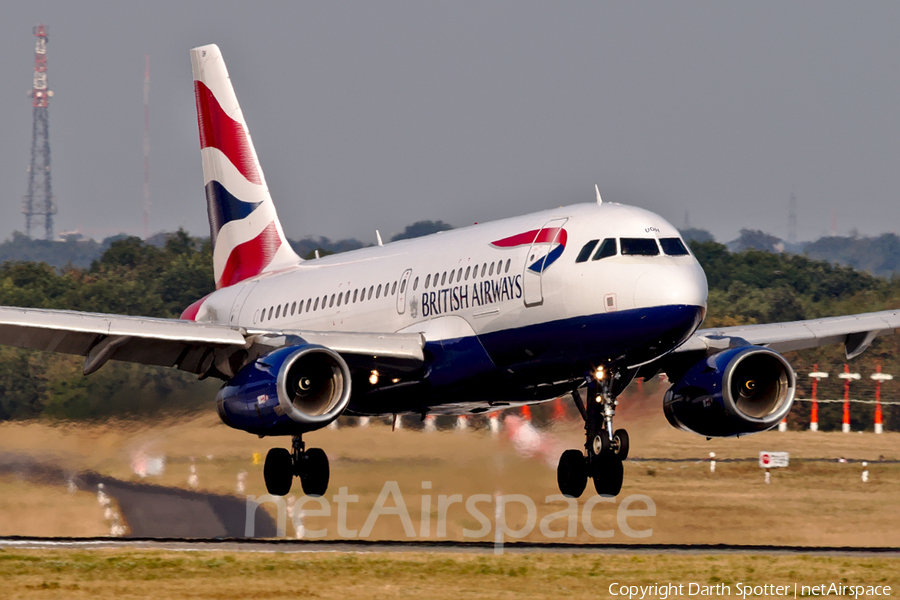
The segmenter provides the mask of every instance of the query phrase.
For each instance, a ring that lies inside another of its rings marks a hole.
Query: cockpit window
[[[669,256],[684,256],[690,254],[680,238],[662,238],[659,240],[664,253]]]
[[[587,242],[581,250],[577,257],[575,262],[578,263],[586,262],[590,256],[593,251],[599,240],[595,239]]]
[[[617,255],[617,246],[615,238],[604,239],[596,253],[593,257],[594,261],[604,258]]]
[[[655,239],[651,238],[621,238],[622,250],[622,255],[651,256],[655,256],[660,254],[659,247]]]

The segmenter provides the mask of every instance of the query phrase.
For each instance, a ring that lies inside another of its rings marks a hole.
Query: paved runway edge
[[[194,539],[174,538],[130,538],[126,539],[106,537],[80,538],[51,538],[10,536],[0,538],[0,549],[26,548],[35,549],[69,548],[182,550],[300,552],[466,552],[479,553],[494,552],[495,544],[491,542],[420,541],[322,540],[270,540],[230,538]],[[857,555],[900,556],[900,547],[795,546],[707,544],[593,544],[506,542],[502,545],[504,552],[593,553],[619,553],[757,554]]]

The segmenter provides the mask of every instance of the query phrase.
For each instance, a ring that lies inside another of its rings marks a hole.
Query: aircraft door
[[[412,272],[411,269],[407,269],[403,274],[400,281],[397,297],[397,308],[398,314],[404,314],[406,307],[407,286],[409,285],[409,280]]]
[[[257,282],[251,282],[243,285],[234,300],[229,321],[229,324],[233,325],[237,325],[241,323],[248,324],[251,319],[251,315],[245,315],[245,319],[241,320],[240,319],[241,312],[252,289],[256,286]]]
[[[568,218],[557,218],[549,221],[538,231],[526,257],[523,278],[523,295],[525,306],[529,307],[541,305],[543,301],[542,276],[545,269],[549,267],[563,252],[566,240],[566,233],[563,227]]]

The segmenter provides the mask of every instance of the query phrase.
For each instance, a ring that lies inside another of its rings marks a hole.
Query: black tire
[[[293,475],[293,469],[291,453],[287,449],[281,448],[271,448],[267,454],[264,466],[264,478],[267,491],[272,495],[283,496],[289,493],[292,485]]]
[[[327,456],[323,450],[319,448],[311,448],[304,453],[303,471],[301,477],[301,482],[304,493],[310,496],[320,496],[324,495],[327,489],[330,477],[330,469]]]
[[[606,496],[616,496],[620,493],[623,482],[624,471],[622,461],[615,456],[611,455],[601,460],[598,470],[593,479],[595,489],[598,494]]]
[[[619,429],[614,432],[614,439],[616,442],[616,448],[615,455],[622,461],[627,459],[629,452],[629,437],[627,431],[623,429]]]
[[[569,497],[576,498],[580,497],[583,493],[587,484],[587,467],[584,455],[578,450],[571,449],[565,451],[561,456],[558,464],[557,473],[558,486],[562,494]]]

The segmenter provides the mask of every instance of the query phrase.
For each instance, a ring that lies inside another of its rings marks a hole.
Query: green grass
[[[503,555],[422,553],[331,553],[126,551],[104,550],[0,550],[0,578],[4,583],[4,598],[166,598],[185,597],[205,599],[304,597],[327,598],[561,598],[608,598],[610,584],[639,585],[694,582],[704,585],[727,584],[818,585],[822,583],[893,585],[893,594],[900,590],[899,560],[873,557],[655,554],[603,554],[507,553]]]

